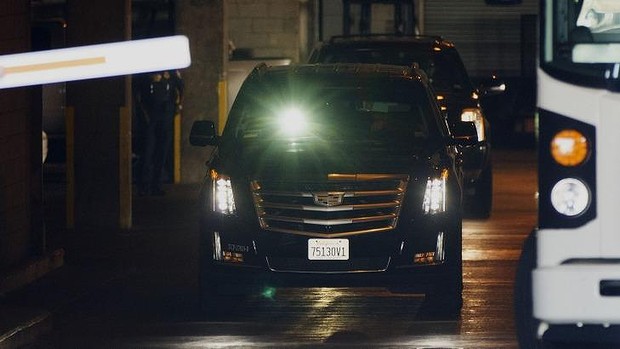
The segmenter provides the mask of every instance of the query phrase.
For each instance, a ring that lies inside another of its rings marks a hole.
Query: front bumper
[[[443,219],[419,222],[415,231],[406,234],[399,230],[369,234],[365,234],[348,237],[350,246],[350,259],[345,261],[308,261],[308,237],[289,234],[267,232],[244,225],[238,221],[233,224],[203,224],[201,245],[202,251],[202,269],[208,273],[209,278],[229,281],[234,280],[239,284],[273,285],[298,287],[321,286],[379,286],[383,287],[402,286],[414,286],[424,292],[426,285],[434,283],[446,273],[450,273],[460,256],[460,231],[457,226],[446,223],[448,215]]]
[[[620,324],[620,261],[604,261],[598,260],[589,262],[565,264],[552,267],[538,268],[533,271],[533,302],[534,316],[541,321],[551,324],[590,324],[613,325]]]
[[[437,284],[448,279],[450,275],[450,271],[446,265],[438,265],[409,268],[395,268],[380,272],[365,272],[329,274],[309,273],[274,272],[264,268],[241,267],[230,265],[210,265],[208,273],[202,275],[212,283],[220,284],[227,288],[231,287],[246,290],[253,290],[257,293],[263,292],[265,288],[274,287],[278,288],[283,287],[287,288],[292,287],[379,287],[398,292],[419,293],[425,293],[435,289]]]

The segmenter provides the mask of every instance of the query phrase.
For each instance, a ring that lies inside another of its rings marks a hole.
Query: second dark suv
[[[490,131],[490,125],[480,105],[479,92],[473,87],[463,63],[454,45],[450,42],[437,36],[404,36],[381,35],[333,37],[330,41],[324,43],[313,51],[309,59],[309,63],[376,63],[409,66],[415,63],[425,71],[436,94],[437,101],[451,126],[463,121],[475,122],[479,141],[476,145],[463,147],[465,180],[465,207],[470,215],[480,218],[486,218],[490,215],[492,206],[492,174]]]
[[[473,123],[463,123],[451,133],[439,110],[424,73],[419,70],[398,66],[351,64],[330,65],[258,66],[245,81],[232,107],[222,136],[217,136],[213,121],[195,121],[190,137],[191,144],[217,146],[208,162],[201,200],[201,279],[203,303],[208,311],[224,306],[229,296],[276,285],[366,285],[383,286],[395,291],[425,292],[429,309],[441,309],[457,315],[462,305],[462,170],[458,147],[478,142]]]

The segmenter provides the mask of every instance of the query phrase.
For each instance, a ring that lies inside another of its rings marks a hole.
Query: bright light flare
[[[285,134],[289,136],[298,136],[306,131],[308,127],[305,112],[298,107],[292,106],[281,111],[278,115],[278,120],[281,131]]]

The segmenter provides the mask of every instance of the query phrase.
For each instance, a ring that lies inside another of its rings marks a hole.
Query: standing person
[[[142,88],[138,97],[138,102],[141,108],[144,119],[145,130],[144,139],[144,149],[142,159],[142,169],[139,184],[139,195],[164,195],[165,193],[161,187],[162,181],[162,171],[172,140],[173,119],[175,106],[173,98],[175,95],[174,88],[170,80],[164,77],[166,72],[159,72],[150,74],[150,78]]]
[[[182,108],[184,89],[184,82],[180,70],[175,70],[173,71],[168,71],[164,73],[164,78],[169,79],[173,92],[171,95],[171,97],[175,106],[175,114],[179,114],[181,112]]]
[[[182,104],[184,88],[184,82],[178,69],[173,71],[165,71],[163,74],[163,78],[170,83],[171,92],[170,95],[170,102],[172,106],[171,110],[172,114],[172,126],[170,130],[170,136],[172,141],[174,142],[174,130],[177,116],[179,117],[182,110]],[[162,175],[166,180],[173,181],[174,173],[174,157],[175,155],[173,151],[168,151],[164,163],[162,170],[164,175]]]

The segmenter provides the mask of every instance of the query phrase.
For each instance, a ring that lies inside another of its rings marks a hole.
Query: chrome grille
[[[329,174],[325,181],[302,181],[296,182],[255,180],[251,182],[253,198],[260,225],[264,230],[316,237],[338,237],[387,231],[395,228],[399,215],[409,178],[407,175],[366,174]]]

